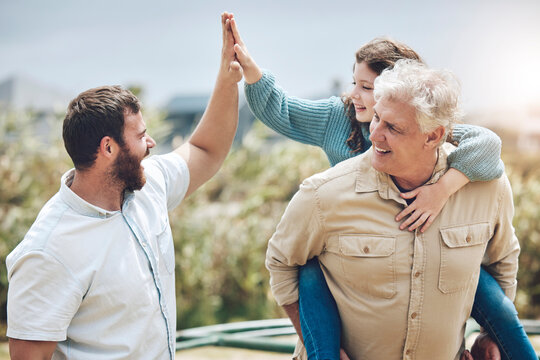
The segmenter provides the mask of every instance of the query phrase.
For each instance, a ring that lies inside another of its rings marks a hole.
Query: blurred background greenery
[[[318,149],[289,141],[268,141],[274,135],[257,121],[240,146],[236,146],[217,175],[170,214],[176,253],[176,281],[178,324],[180,329],[217,323],[278,317],[284,316],[270,294],[267,271],[264,264],[267,243],[287,204],[303,179],[329,166],[323,153]],[[44,204],[58,190],[61,175],[72,166],[60,139],[62,115],[49,120],[50,137],[36,136],[33,120],[36,113],[0,111],[0,238],[0,322],[5,328],[7,284],[5,258],[23,237]],[[508,174],[513,187],[516,213],[513,221],[522,246],[518,279],[519,287],[516,302],[521,318],[540,319],[540,181],[537,155],[525,155],[505,146],[504,153]],[[171,126],[164,121],[164,113],[145,108],[144,114],[150,132],[158,141],[166,136]],[[512,135],[501,132],[504,144],[513,144]]]

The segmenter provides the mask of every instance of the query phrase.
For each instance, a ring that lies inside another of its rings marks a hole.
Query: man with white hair
[[[340,313],[343,331],[342,346],[351,359],[459,359],[464,350],[463,338],[466,321],[470,315],[481,266],[494,277],[510,299],[515,297],[519,245],[512,226],[513,208],[512,193],[506,176],[487,182],[470,183],[453,195],[429,229],[425,232],[400,230],[395,222],[395,215],[408,204],[399,194],[435,182],[447,171],[447,157],[453,146],[443,143],[452,126],[459,118],[459,85],[450,72],[429,69],[419,63],[407,60],[398,62],[393,69],[383,72],[375,81],[375,114],[370,128],[373,147],[362,155],[347,160],[324,172],[306,179],[290,203],[268,246],[266,264],[271,276],[271,289],[279,304],[286,308],[298,300],[297,269],[309,259],[317,256]],[[306,359],[305,352],[300,345],[295,353],[296,358]]]

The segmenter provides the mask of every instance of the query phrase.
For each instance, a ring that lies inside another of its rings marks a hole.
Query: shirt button
[[[418,313],[414,312],[411,314],[411,318],[414,319],[417,317],[417,314]]]
[[[467,243],[470,243],[472,239],[470,235],[467,235],[466,240]]]
[[[370,251],[369,247],[367,245],[366,248],[365,246],[363,250],[364,252],[364,253],[368,254]]]
[[[417,279],[421,274],[418,270],[414,275]]]
[[[412,352],[412,350],[408,349],[406,351],[406,355],[410,355]]]

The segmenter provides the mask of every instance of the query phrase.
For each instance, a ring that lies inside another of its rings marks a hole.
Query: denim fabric
[[[317,258],[313,258],[299,269],[299,300],[300,318],[305,347],[310,360],[335,359],[339,360],[339,353],[341,333],[341,328],[338,310],[333,297],[328,288]],[[485,270],[481,268],[479,282],[471,315],[490,335],[497,342],[503,360],[537,360],[538,358],[517,316],[517,312],[511,300],[504,293],[495,279]]]
[[[503,360],[539,360],[518,318],[516,310],[511,300],[506,296],[497,282],[487,271],[482,268],[480,275],[479,281],[471,316],[489,333],[490,337],[498,343],[501,354]]]
[[[313,258],[300,268],[299,273],[299,309],[300,319],[304,343],[309,360],[339,360],[339,356],[341,333],[341,322],[336,303],[328,287],[321,269],[317,258]]]

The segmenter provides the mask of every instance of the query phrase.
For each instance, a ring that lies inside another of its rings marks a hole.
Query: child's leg
[[[481,268],[478,286],[476,293],[472,312],[472,316],[489,334],[492,339],[498,344],[501,354],[503,360],[539,360],[518,318],[516,310],[511,300],[505,296],[503,291],[497,282],[488,272]]]
[[[328,287],[317,258],[313,258],[299,269],[299,313],[304,343],[308,356],[309,360],[339,360],[341,328],[341,323],[336,303]]]

